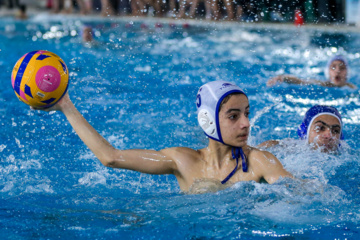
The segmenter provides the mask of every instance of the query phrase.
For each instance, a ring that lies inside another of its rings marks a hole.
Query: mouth
[[[248,133],[244,133],[246,134],[239,134],[237,137],[238,139],[243,140],[247,140],[248,136]]]
[[[324,142],[318,145],[326,149],[331,150],[336,148],[337,147],[337,143],[334,141],[328,141]]]
[[[334,79],[335,82],[337,83],[341,83],[342,82],[342,78],[340,76],[336,76]]]

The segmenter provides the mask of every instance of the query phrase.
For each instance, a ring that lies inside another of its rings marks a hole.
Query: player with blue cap
[[[301,140],[305,140],[311,145],[314,150],[319,148],[323,152],[336,152],[340,144],[340,140],[344,140],[343,132],[343,128],[342,119],[340,114],[336,108],[330,106],[322,105],[315,105],[309,109],[306,113],[302,122],[299,126],[297,130],[298,135]],[[268,147],[275,146],[281,142],[278,140],[269,140],[258,145],[258,147]]]
[[[289,75],[280,75],[272,78],[267,82],[267,86],[272,86],[277,83],[281,83],[283,82],[291,84],[306,85],[318,85],[326,87],[342,87],[346,86],[354,89],[358,88],[353,84],[352,84],[347,81],[349,76],[350,68],[347,59],[342,55],[335,55],[328,60],[324,73],[327,80],[323,81],[314,79],[307,80],[301,79],[295,76]]]
[[[131,149],[125,150],[116,149],[92,127],[75,107],[67,94],[54,106],[44,111],[58,110],[64,114],[77,134],[103,164],[109,167],[127,169],[152,174],[174,174],[182,191],[190,193],[197,193],[218,190],[228,187],[230,182],[250,181],[274,183],[281,177],[293,177],[283,167],[277,158],[272,154],[266,151],[262,151],[247,145],[250,125],[249,118],[249,102],[245,92],[233,83],[222,81],[214,81],[203,85],[198,92],[196,100],[199,124],[209,139],[209,145],[202,149],[196,150],[185,147],[173,147],[160,150]],[[241,169],[239,162],[241,157]]]
[[[342,128],[342,119],[340,114],[336,108],[330,106],[320,105],[315,105],[309,109],[306,113],[304,118],[302,122],[298,128],[297,132],[300,139],[304,139],[315,148],[322,147],[324,152],[332,151],[336,150],[339,145],[339,141],[344,139]]]

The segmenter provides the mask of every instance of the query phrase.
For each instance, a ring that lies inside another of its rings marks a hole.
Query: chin
[[[340,80],[333,80],[332,83],[337,86],[344,86],[346,83],[346,81]]]
[[[326,145],[319,145],[321,146],[316,146],[315,149],[319,149],[321,152],[326,153],[333,153],[337,151],[338,150],[338,146],[336,145],[332,146]]]
[[[234,142],[227,144],[234,147],[243,147],[247,146],[247,141],[236,141],[238,142]]]

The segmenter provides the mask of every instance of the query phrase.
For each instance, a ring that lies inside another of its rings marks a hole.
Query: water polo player
[[[318,85],[326,87],[342,87],[346,86],[354,89],[358,88],[355,85],[348,82],[349,68],[348,62],[344,56],[340,55],[337,55],[329,59],[324,72],[327,79],[327,81],[313,80],[315,79],[306,80],[300,79],[294,76],[288,75],[280,75],[275,77],[271,79],[267,82],[267,86],[272,86],[277,83],[281,83],[283,82],[291,84],[306,85]]]
[[[336,152],[340,144],[340,140],[344,139],[342,129],[343,129],[341,116],[337,109],[333,107],[322,105],[315,105],[309,109],[306,113],[304,118],[297,131],[299,138],[306,141],[314,149],[319,149],[323,152]],[[269,140],[258,145],[258,147],[270,147],[276,145],[281,142],[277,140]]]
[[[61,111],[66,117],[76,132],[82,140],[105,166],[116,168],[128,169],[151,174],[174,174],[183,192],[197,192],[197,184],[202,187],[206,186],[213,189],[220,189],[236,182],[243,181],[265,181],[272,184],[281,177],[293,177],[283,167],[277,158],[267,151],[261,151],[247,145],[250,125],[248,116],[250,108],[248,99],[244,91],[232,83],[221,81],[213,81],[202,86],[198,92],[196,104],[198,108],[198,120],[200,125],[209,139],[208,147],[198,150],[182,147],[176,147],[164,149],[159,151],[151,150],[117,150],[97,132],[85,119],[72,103],[67,93],[60,102],[46,111],[56,110]]]

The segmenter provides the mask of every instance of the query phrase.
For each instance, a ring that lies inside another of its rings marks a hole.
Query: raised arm
[[[281,75],[274,77],[269,80],[268,79],[267,86],[273,86],[277,84],[278,83],[284,83],[300,85],[312,85],[310,84],[319,85],[323,85],[324,82],[319,80],[312,79],[308,80],[304,80],[294,76],[288,75]]]
[[[104,165],[110,167],[128,169],[151,174],[173,174],[176,169],[176,162],[170,157],[171,153],[169,149],[160,151],[148,150],[120,150],[116,149],[94,129],[76,108],[70,99],[67,93],[56,105],[46,110],[48,111],[55,110],[60,111],[64,114],[73,128],[81,139],[89,148],[101,162]]]

